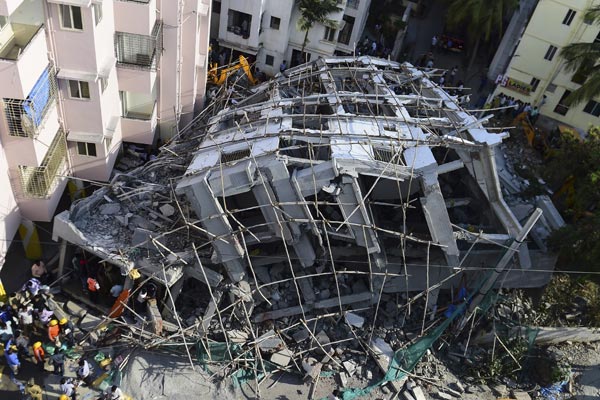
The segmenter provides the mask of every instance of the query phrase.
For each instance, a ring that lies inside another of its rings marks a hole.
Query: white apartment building
[[[0,0],[0,183],[3,188],[0,195],[0,268],[8,245],[22,221],[51,221],[70,176],[93,181],[108,181],[123,142],[150,146],[160,138],[163,142],[178,133],[178,128],[187,124],[202,105],[205,91],[210,22],[210,0],[187,1],[181,0]]]
[[[585,42],[600,42],[600,27],[584,19],[585,11],[595,5],[600,4],[600,0],[539,0],[513,51],[512,57],[494,93],[496,95],[503,93],[540,108],[540,113],[561,123],[570,125],[586,132],[591,125],[600,125],[600,97],[577,105],[567,105],[564,100],[585,81],[587,77],[564,69],[564,61],[559,55],[562,48],[572,43]]]
[[[276,74],[282,61],[286,59],[288,67],[305,61],[301,53],[305,32],[298,29],[297,25],[300,15],[295,0],[223,0],[213,2],[213,25],[210,36],[218,38],[219,45],[250,56],[256,60],[256,66],[268,74]],[[304,51],[309,61],[322,56],[330,56],[334,54],[352,54],[362,38],[360,36],[367,21],[370,0],[337,0],[341,11],[329,15],[335,26],[329,27],[318,23],[309,31],[308,42]]]

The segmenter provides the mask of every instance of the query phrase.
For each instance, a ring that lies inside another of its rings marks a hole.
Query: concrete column
[[[64,270],[66,260],[67,250],[67,241],[63,239],[62,238],[60,245],[59,253],[58,270],[58,277],[56,277],[61,279],[61,283],[65,283]]]

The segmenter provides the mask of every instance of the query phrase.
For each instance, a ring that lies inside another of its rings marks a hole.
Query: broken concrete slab
[[[117,214],[121,211],[121,207],[119,203],[105,203],[100,206],[99,209],[101,215],[113,215]]]
[[[437,396],[439,399],[446,400],[451,400],[454,398],[451,395],[441,391],[439,391],[437,392]]]
[[[411,391],[416,400],[427,400],[423,391],[422,388],[416,385],[412,387]]]
[[[290,350],[286,348],[274,352],[271,356],[270,361],[273,363],[282,367],[284,367],[288,366],[291,362],[294,356],[294,353]]]
[[[363,324],[364,326],[365,319],[357,314],[356,314],[352,312],[347,312],[345,315],[345,322],[349,325],[358,328],[362,328]]]
[[[236,329],[232,330],[226,330],[227,336],[231,342],[236,343],[243,343],[247,342],[249,336],[248,333],[241,330],[237,330]]]
[[[300,329],[292,335],[293,339],[298,343],[299,343],[307,339],[311,336],[309,332],[306,328],[303,327]]]
[[[521,391],[513,391],[512,393],[512,397],[516,400],[530,400],[532,399],[529,393]]]
[[[357,366],[356,362],[355,362],[351,360],[346,360],[348,361],[343,361],[342,364],[347,372],[349,376],[352,376],[356,370]]]
[[[159,208],[160,212],[166,217],[170,217],[174,215],[175,213],[175,208],[169,204],[165,204],[160,207]]]
[[[273,352],[277,351],[281,349],[285,346],[283,342],[275,332],[274,330],[269,330],[262,335],[258,338],[257,338],[256,342],[261,351],[269,352]]]

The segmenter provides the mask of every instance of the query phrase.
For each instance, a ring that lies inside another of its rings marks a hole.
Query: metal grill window
[[[115,50],[118,64],[122,66],[146,69],[156,69],[162,48],[162,21],[156,21],[151,36],[120,32],[116,32],[115,37]]]
[[[394,158],[396,154],[398,149],[394,148],[383,148],[373,147],[374,159],[378,161],[389,163],[393,161],[394,164],[401,164],[401,156],[399,155]]]
[[[38,135],[45,121],[49,111],[55,103],[57,88],[54,72],[49,66],[40,77],[31,92],[25,100],[19,99],[3,99],[6,117],[10,135],[14,136],[34,138]]]
[[[55,138],[51,144],[44,159],[40,167],[19,166],[19,175],[23,196],[30,198],[47,198],[53,191],[58,183],[58,175],[63,168],[66,162],[66,151],[67,147],[65,133],[59,129]]]
[[[220,162],[222,163],[226,163],[235,161],[240,160],[246,158],[250,156],[251,150],[249,149],[243,149],[245,150],[240,150],[229,153],[222,153],[221,156]]]

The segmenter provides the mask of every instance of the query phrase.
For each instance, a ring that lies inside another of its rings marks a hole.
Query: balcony
[[[147,70],[156,70],[162,49],[162,21],[156,21],[152,30],[152,35],[145,35],[123,32],[115,32],[115,50],[117,61],[117,66],[128,68]]]
[[[67,161],[66,157],[67,149],[64,131],[60,130],[51,144],[40,166],[39,167],[23,166],[19,166],[19,178],[23,197],[28,198],[46,199],[51,196],[61,180],[61,176]]]
[[[156,8],[156,0],[119,0],[114,2],[115,31],[144,35],[152,35],[152,31],[157,19]],[[136,18],[130,18],[133,14]]]
[[[158,120],[157,115],[157,102],[150,96],[125,92],[121,92],[122,110],[122,119],[121,123],[122,139],[124,141],[142,144],[152,144],[154,140],[154,136]]]
[[[44,25],[30,25],[11,23],[4,27],[0,40],[0,83],[0,98],[24,99],[34,86],[37,80],[46,68],[48,64],[46,39]]]
[[[5,116],[9,130],[9,135],[20,137],[36,138],[42,129],[51,109],[53,108],[57,94],[57,88],[55,76],[53,69],[49,66],[47,66],[35,83],[31,91],[24,100],[19,99],[3,98]]]

